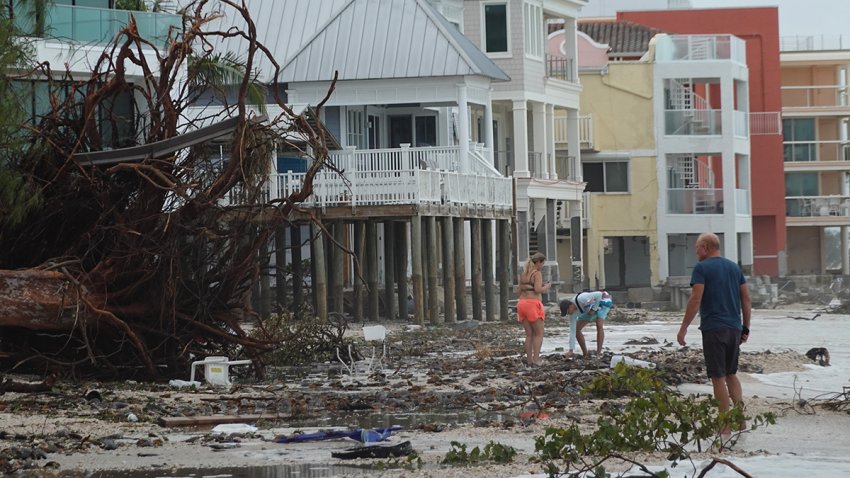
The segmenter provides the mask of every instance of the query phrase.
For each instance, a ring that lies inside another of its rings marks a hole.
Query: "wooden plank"
[[[288,415],[278,414],[270,414],[222,415],[193,416],[189,417],[160,417],[158,421],[159,425],[165,427],[196,426],[208,426],[222,424],[255,422],[261,420],[274,420],[288,418]]]

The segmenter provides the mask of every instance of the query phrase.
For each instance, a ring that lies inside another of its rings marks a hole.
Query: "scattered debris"
[[[332,458],[345,459],[372,458],[387,458],[408,456],[415,453],[410,441],[406,441],[395,445],[375,445],[348,449],[341,452],[331,452]]]
[[[820,313],[816,313],[815,315],[809,318],[810,317],[794,316],[788,316],[796,320],[802,320],[813,321],[821,315]]]
[[[816,348],[812,348],[804,354],[810,359],[816,362],[822,366],[830,366],[830,357],[829,353],[827,349],[823,347],[818,347]]]
[[[329,440],[347,438],[357,440],[363,443],[372,443],[386,440],[393,432],[403,429],[400,427],[389,427],[391,428],[369,429],[329,430],[323,430],[312,433],[297,433],[287,436],[278,436],[273,440],[277,443],[288,443]]]
[[[659,344],[658,340],[652,337],[647,337],[645,336],[639,339],[632,339],[623,343],[626,345],[654,345]]]

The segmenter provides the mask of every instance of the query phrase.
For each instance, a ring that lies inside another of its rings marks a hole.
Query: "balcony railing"
[[[593,131],[592,114],[577,116],[579,131],[579,140],[581,149],[592,149],[594,144],[593,139]],[[568,138],[569,118],[566,116],[556,116],[554,119],[554,128],[555,142],[563,144],[568,143]]]
[[[850,101],[848,101],[848,94],[850,91],[850,86],[834,85],[814,85],[812,86],[783,86],[781,90],[782,102],[783,108],[844,108],[850,106]]]
[[[681,110],[665,110],[665,134],[670,135],[718,135],[722,134],[721,110],[706,110],[685,109]]]
[[[332,152],[329,159],[336,166],[342,170],[342,174],[329,171],[320,171],[314,178],[313,193],[303,205],[307,207],[317,207],[416,204],[430,203],[437,204],[454,203],[468,205],[482,205],[506,208],[512,207],[512,178],[500,176],[488,165],[471,165],[468,172],[461,172],[451,168],[459,162],[459,147],[445,147],[406,148],[375,150],[351,150]],[[303,185],[305,173],[286,172],[271,176],[271,199],[283,197],[300,190]],[[481,160],[470,153],[470,164]]]
[[[791,217],[818,217],[841,216],[850,216],[850,197],[846,196],[794,196],[792,197],[786,197],[786,216]]]
[[[572,156],[560,156],[556,158],[556,171],[559,179],[565,179],[574,181],[578,181],[579,177],[577,171],[576,159]]]
[[[850,37],[838,34],[830,35],[812,35],[782,36],[780,39],[780,51],[784,52],[805,51],[840,50],[845,50],[850,49]]]
[[[724,193],[722,189],[674,188],[667,188],[667,213],[672,214],[724,214]],[[736,206],[735,210],[736,214],[749,215],[751,210],[750,206],[749,191],[744,189],[735,189]]]
[[[723,214],[724,210],[723,189],[672,188],[667,190],[668,201],[667,202],[667,212],[670,214]]]
[[[49,5],[46,12],[46,32],[34,32],[34,25],[20,25],[24,31],[32,32],[36,36],[42,36],[85,43],[106,43],[112,40],[117,34],[119,30],[127,24],[131,15],[135,17],[139,32],[141,37],[155,43],[165,43],[172,28],[180,28],[182,24],[182,17],[178,15],[157,13],[63,5]],[[30,22],[27,15],[15,17],[22,18],[21,22]]]
[[[533,152],[529,151],[528,156],[529,170],[531,177],[545,179],[549,177],[548,165],[544,162],[549,159],[545,157],[542,152]]]
[[[751,112],[749,115],[749,123],[750,135],[782,135],[782,121],[780,112]]]
[[[546,76],[570,82],[575,82],[576,78],[573,59],[554,55],[546,54],[545,58],[546,66]]]
[[[836,161],[850,161],[850,141],[830,140],[832,141],[788,141],[784,142],[784,162],[790,162]]]
[[[746,46],[743,40],[731,35],[669,35],[658,38],[656,50],[656,61],[660,62],[671,61],[731,60],[741,64],[746,64]]]

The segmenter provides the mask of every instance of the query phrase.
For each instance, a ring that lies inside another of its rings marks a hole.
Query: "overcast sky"
[[[850,0],[689,0],[693,8],[720,8],[754,6],[779,6],[780,36],[796,35],[835,35],[842,34],[850,38]],[[582,16],[613,16],[617,10],[663,9],[667,6],[668,0],[589,0],[589,5],[582,10]]]

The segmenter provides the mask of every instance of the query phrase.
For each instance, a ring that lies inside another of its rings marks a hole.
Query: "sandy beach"
[[[81,473],[102,476],[166,476],[189,476],[202,469],[204,474],[250,476],[369,476],[511,477],[543,474],[541,466],[528,460],[534,453],[534,440],[550,426],[591,425],[600,401],[578,398],[569,387],[607,369],[604,359],[564,361],[563,354],[568,332],[562,321],[549,319],[543,349],[545,364],[538,369],[524,369],[520,355],[522,330],[515,324],[482,324],[476,328],[444,327],[420,330],[413,336],[402,332],[405,326],[391,326],[389,356],[384,360],[383,378],[346,374],[338,363],[317,364],[313,373],[286,372],[261,384],[239,377],[232,388],[177,389],[166,384],[112,383],[58,383],[54,392],[45,394],[4,394],[0,403],[0,434],[5,470],[31,468],[38,476]],[[823,314],[812,322],[792,318],[811,313],[810,307],[798,306],[754,311],[751,340],[744,346],[741,373],[748,413],[776,412],[778,424],[743,434],[734,448],[721,455],[757,476],[798,476],[784,473],[805,463],[813,477],[849,474],[850,418],[846,409],[831,412],[818,405],[829,399],[840,399],[850,377],[850,316]],[[679,363],[697,368],[702,351],[673,345],[680,314],[633,310],[623,311],[625,320],[606,324],[606,357],[615,353],[658,362],[660,368]],[[359,445],[351,439],[282,444],[273,442],[276,436],[341,427],[377,427],[394,425],[403,427],[389,438],[390,445],[409,440],[421,459],[421,468],[375,471],[375,460],[337,460],[330,454]],[[244,424],[257,427],[254,433],[214,434],[211,427],[161,427],[161,417],[261,413],[278,412],[280,418]],[[514,447],[519,453],[511,464],[452,467],[439,465],[455,441],[471,448],[494,442]],[[523,421],[520,413],[535,407],[521,387],[530,387],[546,398],[548,420]],[[684,367],[681,393],[709,395],[708,380]],[[828,347],[833,361],[828,368],[817,365],[803,355],[810,347]],[[680,464],[676,476],[691,476],[711,454],[697,453],[694,466]],[[663,456],[639,456],[643,463],[665,466]],[[718,465],[708,476],[725,476],[730,470]],[[698,331],[693,326],[688,337],[698,343]],[[562,391],[545,389],[546,384],[558,384]],[[589,327],[588,341],[592,345],[596,336]]]

